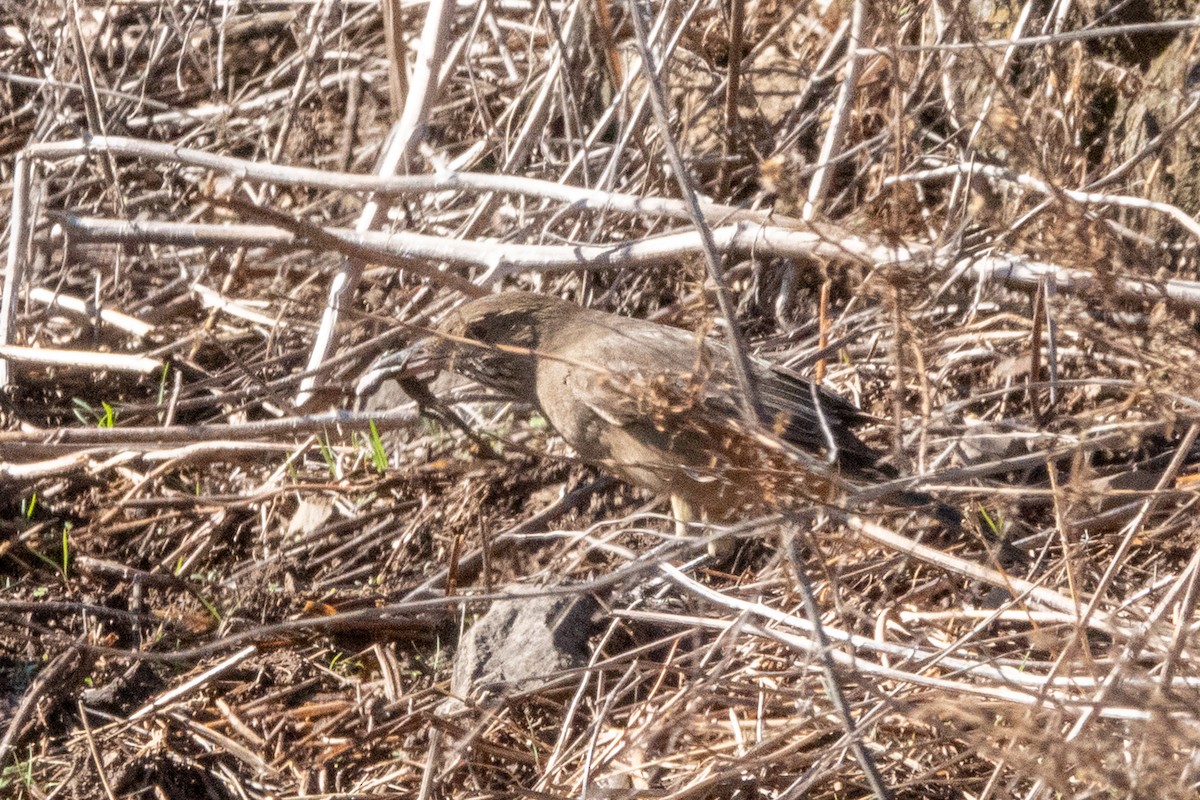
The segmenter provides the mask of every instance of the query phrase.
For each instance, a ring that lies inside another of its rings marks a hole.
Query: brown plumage
[[[853,432],[867,417],[850,402],[782,368],[752,359],[752,370],[766,417],[759,426],[745,422],[727,350],[684,330],[592,310],[548,296],[511,291],[474,300],[449,313],[431,338],[422,341],[402,361],[411,373],[420,353],[429,368],[454,370],[515,399],[534,405],[583,460],[605,467],[628,482],[672,497],[677,513],[686,516],[685,504],[719,518],[748,505],[777,505],[796,495],[827,502],[857,482],[879,482],[897,475]],[[918,504],[929,499],[909,492],[897,500]]]

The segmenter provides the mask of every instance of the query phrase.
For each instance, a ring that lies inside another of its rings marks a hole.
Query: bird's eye
[[[536,337],[533,328],[529,321],[517,315],[492,315],[486,319],[469,325],[466,332],[467,338],[481,343],[526,346],[534,346]]]

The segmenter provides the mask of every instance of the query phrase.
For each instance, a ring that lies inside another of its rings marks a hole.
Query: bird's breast
[[[588,386],[588,378],[567,364],[545,361],[539,367],[536,384],[538,403],[547,420],[563,438],[584,460],[599,462],[611,458],[608,429],[612,427],[611,421],[605,419],[595,410],[596,400],[593,388]]]

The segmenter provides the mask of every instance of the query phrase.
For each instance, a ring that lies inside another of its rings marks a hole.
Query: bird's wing
[[[579,403],[610,426],[639,428],[650,424],[661,429],[674,427],[682,417],[703,406],[706,412],[735,417],[739,410],[728,387],[718,385],[708,346],[690,332],[632,319],[614,319],[605,315],[587,315],[560,340],[549,342],[546,351],[554,355],[539,365],[539,389],[542,405],[554,416],[573,423],[571,407]]]
[[[726,418],[739,423],[742,416],[741,390],[733,376],[727,349],[684,330],[626,319],[613,326],[605,316],[589,319],[585,330],[577,329],[569,345],[556,351],[570,363],[562,369],[575,398],[610,425],[644,425],[648,420],[660,428],[670,428],[686,417],[701,411],[710,419]],[[849,401],[784,368],[752,358],[753,375],[766,415],[765,426],[785,443],[837,465],[853,477],[878,477],[878,453],[859,440],[852,429],[869,418]]]

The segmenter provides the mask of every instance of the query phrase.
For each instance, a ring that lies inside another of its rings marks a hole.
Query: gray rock
[[[484,694],[534,691],[547,684],[556,673],[585,666],[590,656],[588,640],[597,627],[593,619],[599,606],[591,595],[538,595],[542,590],[511,586],[503,591],[515,597],[497,602],[463,635],[455,655],[451,689],[455,698],[479,697]]]

